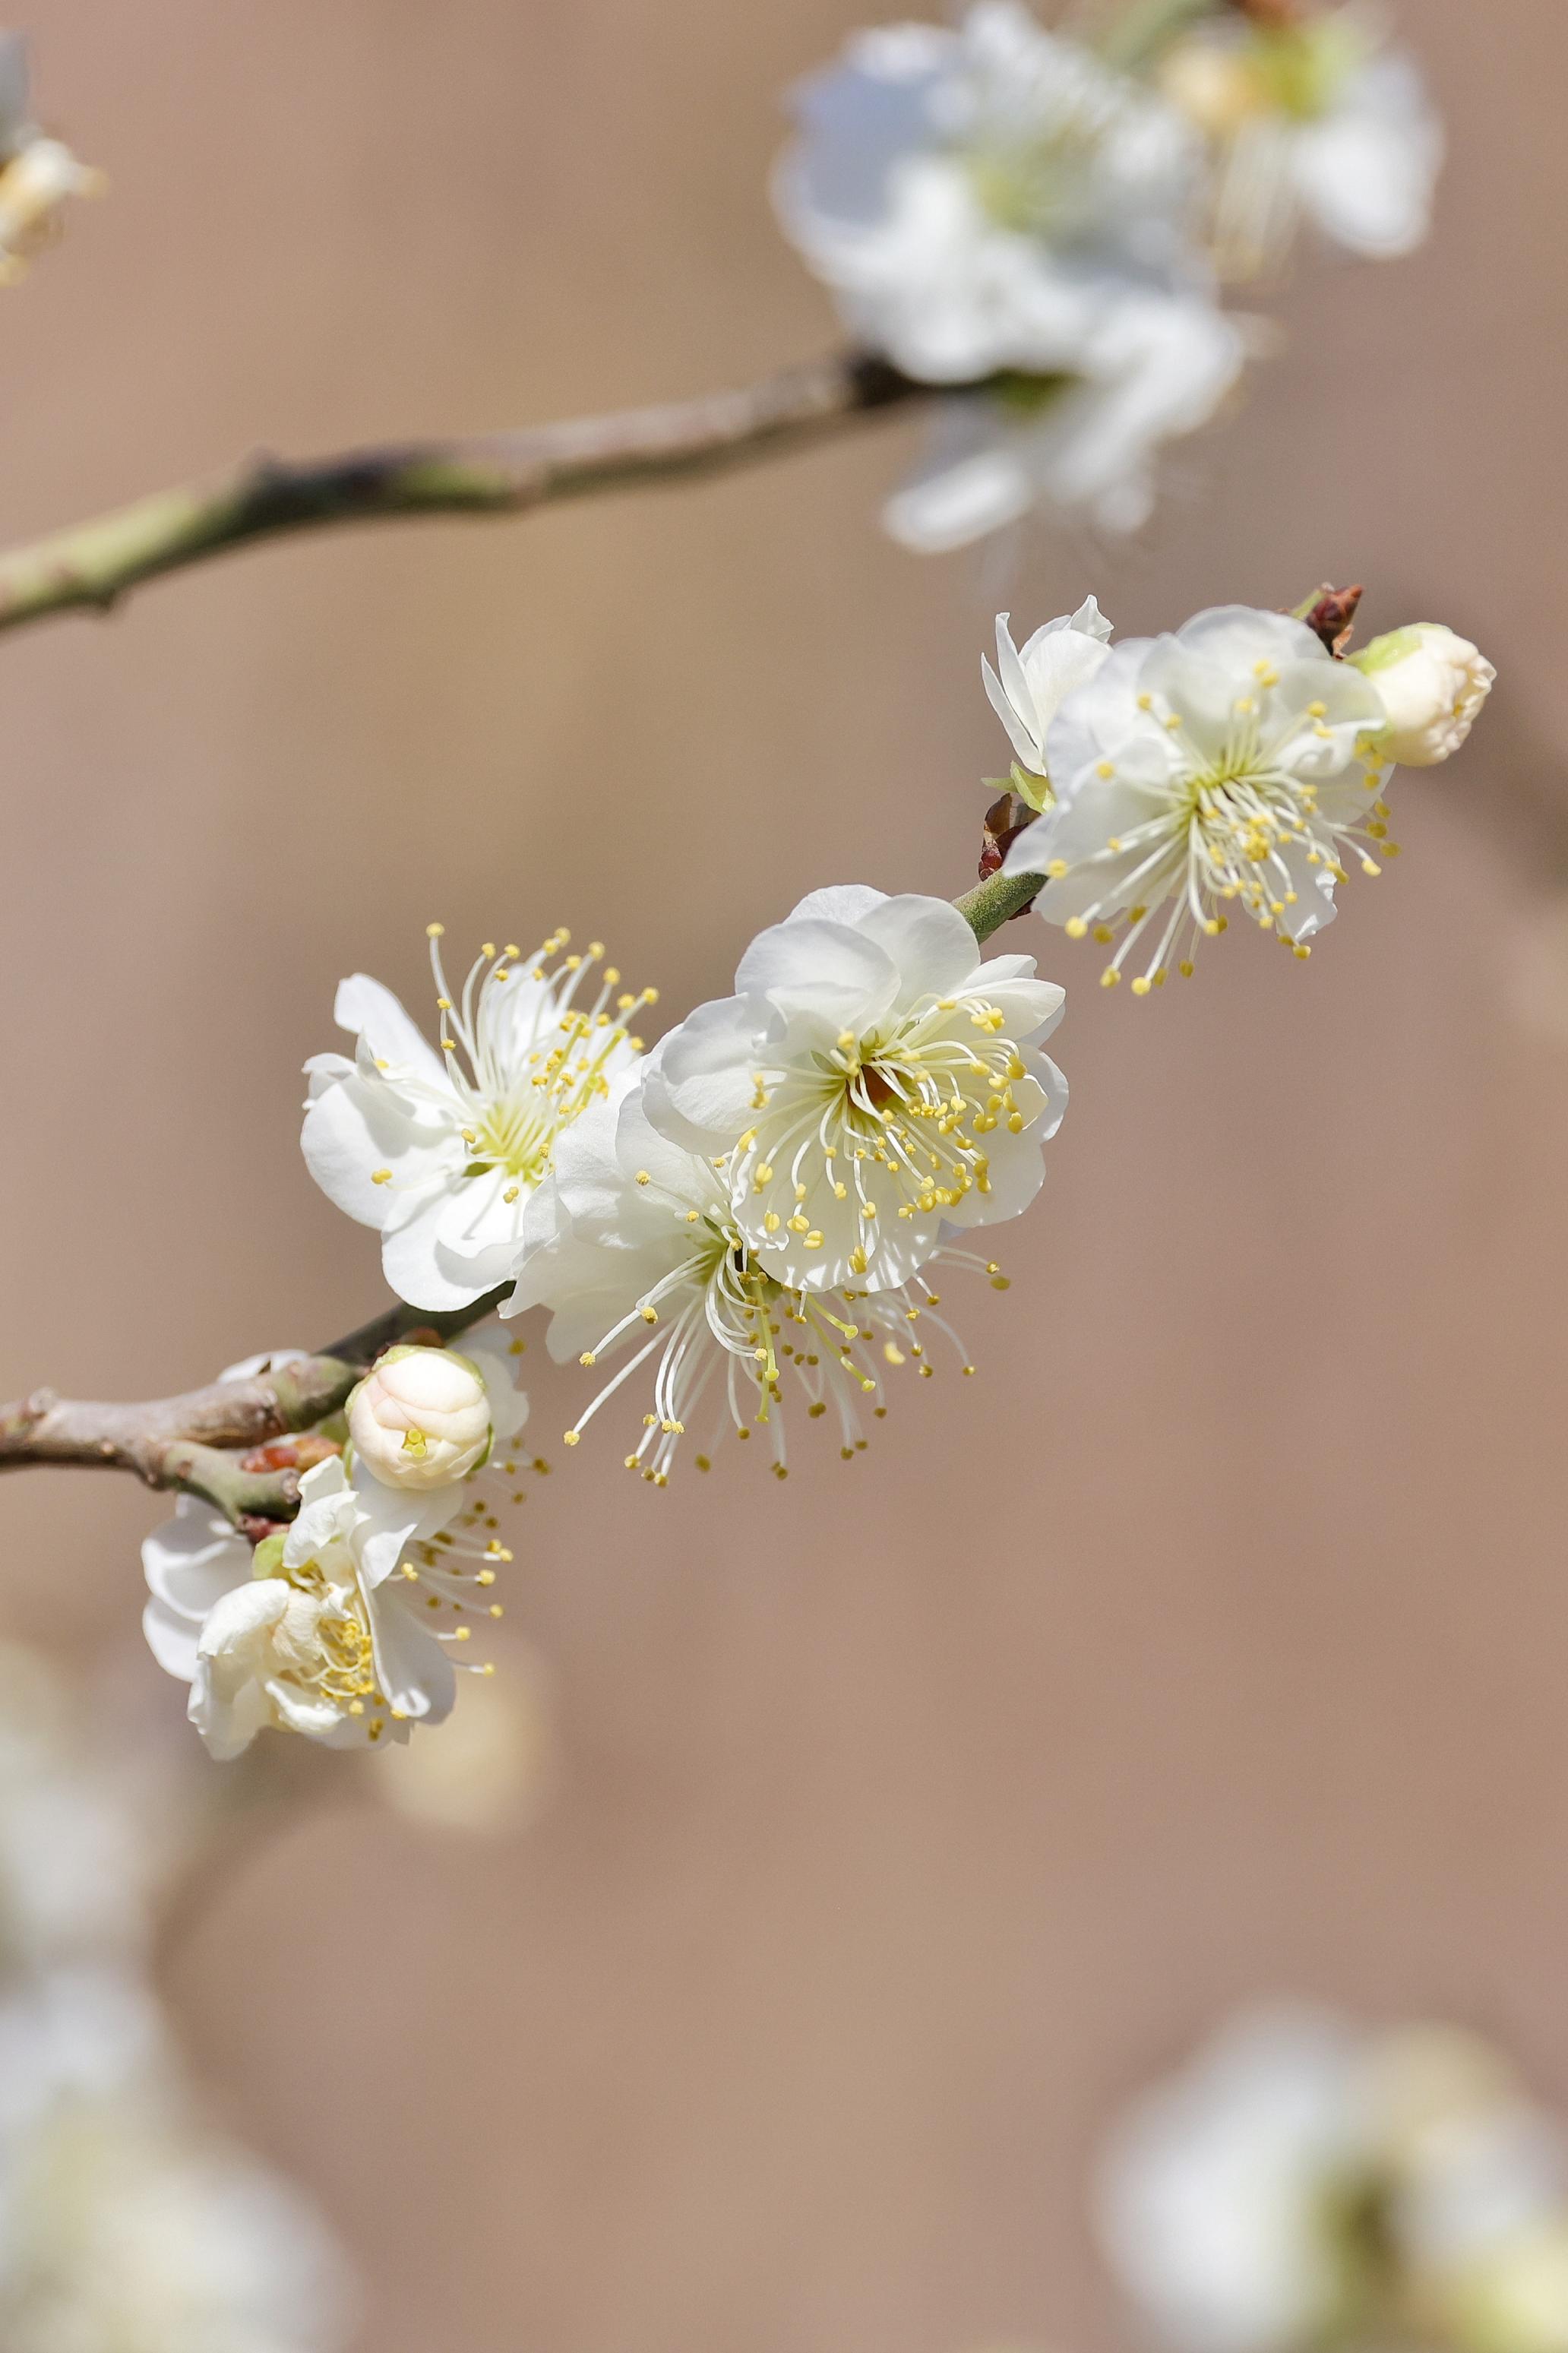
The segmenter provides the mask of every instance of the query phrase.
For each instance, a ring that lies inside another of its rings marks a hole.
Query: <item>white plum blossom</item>
[[[1213,233],[1215,262],[1223,278],[1243,279],[1279,266],[1303,215],[1332,243],[1364,259],[1394,259],[1412,252],[1426,237],[1444,143],[1442,131],[1411,58],[1382,46],[1374,23],[1356,7],[1341,6],[1271,24],[1215,21],[1173,47],[1161,72],[1164,91],[1211,141],[1216,164]]]
[[[1110,944],[1121,923],[1124,934],[1101,978],[1111,983],[1140,940],[1153,935],[1146,966],[1131,984],[1140,996],[1163,982],[1171,966],[1190,974],[1196,938],[1224,931],[1231,903],[1304,955],[1313,934],[1333,919],[1333,892],[1352,854],[1367,874],[1380,871],[1376,857],[1396,855],[1379,794],[1386,758],[1378,743],[1385,714],[1374,685],[1355,667],[1333,658],[1306,623],[1278,613],[1228,606],[1201,613],[1173,635],[1123,641],[1058,712],[1044,746],[1056,803],[1012,844],[1005,871],[1047,877],[1035,905],[1047,921]]]
[[[778,1476],[786,1471],[785,1414],[790,1406],[815,1420],[832,1413],[845,1460],[865,1448],[860,1415],[868,1399],[879,1399],[885,1370],[911,1361],[929,1374],[923,1324],[935,1324],[968,1372],[962,1347],[924,1281],[885,1289],[801,1290],[767,1272],[739,1225],[724,1164],[661,1135],[648,1121],[642,1081],[626,1078],[562,1139],[551,1175],[531,1200],[516,1286],[506,1314],[542,1304],[552,1312],[548,1344],[554,1358],[593,1367],[609,1358],[616,1366],[565,1438],[575,1445],[589,1421],[629,1383],[637,1404],[649,1400],[625,1465],[663,1486],[687,1431],[700,1419],[697,1468],[706,1470],[721,1432],[763,1433]],[[969,1253],[939,1250],[935,1258],[969,1263]]]
[[[1535,2351],[1541,2336],[1487,2334],[1486,2322],[1541,2284],[1543,2253],[1558,2249],[1556,2344],[1568,2314],[1560,2255],[1565,2208],[1563,2136],[1523,2095],[1505,2062],[1487,2046],[1453,2030],[1414,2026],[1372,2034],[1317,2008],[1284,2004],[1242,2014],[1176,2076],[1140,2098],[1111,2134],[1099,2170],[1097,2208],[1102,2241],[1121,2280],[1162,2341],[1184,2353],[1287,2353],[1324,2341],[1376,2343],[1415,2337]]]
[[[474,1609],[500,1614],[476,1595],[494,1582],[494,1564],[511,1556],[493,1536],[481,1542],[477,1532],[494,1524],[464,1481],[424,1493],[392,1488],[367,1475],[353,1481],[335,1456],[307,1472],[300,1482],[301,1509],[285,1533],[257,1546],[198,1499],[182,1495],[173,1518],[145,1541],[142,1559],[151,1595],[142,1624],[158,1663],[192,1686],[188,1714],[214,1757],[230,1760],[265,1727],[295,1731],[336,1748],[405,1739],[414,1722],[440,1722],[454,1704],[455,1669],[447,1646],[468,1641],[471,1629],[447,1618]]]
[[[438,1311],[468,1305],[504,1281],[515,1251],[527,1195],[543,1176],[556,1138],[642,1050],[626,1021],[658,992],[621,992],[614,968],[596,974],[604,948],[562,957],[569,934],[559,931],[531,955],[488,944],[456,997],[447,984],[440,955],[441,925],[431,925],[431,956],[441,1025],[439,1051],[432,1048],[389,990],[362,974],[342,983],[334,1017],[358,1041],[354,1060],[329,1052],[306,1064],[310,1084],[301,1142],[308,1166],[324,1191],[349,1216],[383,1232],[383,1268],[393,1291],[414,1306]]]
[[[348,1428],[355,1465],[391,1487],[432,1490],[462,1479],[483,1465],[496,1439],[506,1441],[520,1430],[527,1418],[527,1398],[514,1387],[505,1360],[478,1345],[464,1354],[447,1348],[404,1345],[385,1351],[353,1392],[348,1408]]]
[[[63,142],[44,133],[31,119],[27,46],[21,36],[0,34],[0,284],[22,276],[27,259],[47,238],[65,204],[73,197],[98,194],[104,185],[101,174],[81,164]]]
[[[1065,992],[1037,978],[1033,957],[1009,955],[983,963],[970,925],[947,901],[846,885],[810,893],[784,922],[759,934],[740,962],[734,996],[700,1008],[666,1039],[644,1078],[644,1103],[650,1124],[671,1141],[724,1161],[731,1219],[759,1269],[784,1285],[814,1293],[851,1286],[872,1293],[903,1285],[934,1252],[943,1227],[983,1227],[1020,1213],[1043,1182],[1042,1145],[1061,1122],[1067,1082],[1037,1048],[1060,1018]]]
[[[1152,459],[1162,442],[1203,423],[1237,377],[1243,352],[1237,332],[1213,304],[1205,265],[1186,235],[1200,149],[1179,113],[1145,87],[1110,71],[1083,46],[1045,31],[1016,0],[979,0],[952,29],[903,23],[857,35],[837,66],[806,82],[796,96],[801,135],[781,162],[774,189],[783,223],[859,339],[910,377],[925,384],[992,386],[942,406],[928,465],[889,504],[886,521],[895,537],[922,551],[951,547],[1016,519],[1046,498],[1111,530],[1136,527],[1152,501]]]
[[[1045,747],[1048,731],[1068,696],[1094,677],[1109,655],[1113,626],[1100,612],[1092,595],[1072,614],[1061,616],[1041,626],[1019,650],[1013,642],[1006,612],[996,616],[997,668],[983,657],[982,672],[987,696],[1005,729],[1030,788],[1026,795],[1037,808],[1043,807],[1048,785]]]
[[[1236,326],[1207,301],[1190,293],[1135,291],[1107,310],[1081,347],[1072,373],[1006,379],[993,387],[940,402],[924,461],[887,503],[883,519],[891,537],[915,553],[942,553],[1018,522],[1042,505],[1113,534],[1137,531],[1153,510],[1159,457],[1168,441],[1194,432],[1213,416],[1241,375],[1246,346]]]
[[[1443,625],[1421,622],[1384,635],[1349,659],[1375,683],[1387,721],[1379,747],[1388,760],[1403,765],[1427,766],[1440,764],[1463,746],[1495,681],[1496,670],[1474,644]]]

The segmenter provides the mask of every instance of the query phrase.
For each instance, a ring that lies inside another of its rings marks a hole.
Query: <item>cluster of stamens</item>
[[[1058,859],[1046,870],[1049,880],[1114,865],[1105,896],[1066,922],[1067,934],[1110,944],[1121,923],[1125,935],[1101,975],[1102,986],[1115,986],[1136,944],[1163,916],[1152,955],[1131,987],[1140,997],[1164,985],[1172,970],[1191,978],[1199,939],[1216,937],[1228,928],[1227,902],[1277,937],[1301,961],[1311,955],[1309,943],[1295,937],[1290,911],[1299,902],[1285,853],[1300,850],[1306,864],[1341,883],[1348,880],[1347,855],[1371,878],[1382,872],[1378,859],[1397,857],[1400,846],[1388,838],[1389,810],[1374,798],[1363,822],[1350,826],[1323,815],[1315,782],[1292,776],[1279,761],[1287,742],[1303,728],[1330,739],[1324,703],[1314,701],[1284,734],[1267,746],[1261,742],[1258,700],[1249,694],[1235,702],[1233,733],[1217,762],[1184,739],[1182,714],[1168,711],[1161,721],[1189,755],[1189,770],[1177,786],[1146,787],[1155,811],[1146,821],[1109,839],[1102,849],[1072,865]],[[1374,790],[1384,771],[1374,752],[1363,746],[1357,755],[1368,790]],[[1271,664],[1259,660],[1254,672],[1263,691],[1279,682]],[[1109,783],[1118,773],[1110,760],[1100,763],[1098,776]],[[1140,854],[1130,876],[1124,864],[1130,852]],[[1155,699],[1144,693],[1139,707],[1152,710]]]
[[[1005,1036],[1003,1011],[981,999],[931,997],[884,1037],[841,1032],[832,1051],[816,1056],[819,1076],[808,1082],[764,1071],[753,1073],[752,1109],[775,1114],[738,1139],[732,1174],[735,1186],[768,1202],[761,1220],[765,1236],[787,1231],[814,1251],[826,1241],[804,1208],[820,1168],[839,1202],[854,1198],[862,1234],[849,1260],[853,1275],[868,1272],[876,1246],[875,1221],[888,1208],[903,1219],[951,1210],[970,1190],[989,1191],[989,1156],[984,1138],[1003,1124],[1017,1134],[1030,1123],[1014,1091],[1027,1072],[1015,1043]],[[876,1171],[884,1170],[898,1198],[878,1202]]]
[[[804,1396],[808,1419],[837,1411],[842,1460],[850,1461],[868,1445],[859,1417],[868,1398],[874,1419],[887,1412],[880,1399],[883,1371],[912,1361],[925,1378],[934,1371],[917,1325],[926,1319],[948,1339],[965,1374],[974,1371],[956,1334],[936,1311],[940,1295],[921,1278],[893,1290],[806,1293],[780,1282],[759,1267],[729,1211],[718,1182],[706,1210],[666,1194],[672,1215],[690,1232],[691,1248],[580,1360],[588,1368],[633,1335],[638,1344],[564,1437],[574,1446],[594,1417],[650,1358],[655,1358],[653,1410],[644,1413],[640,1438],[623,1461],[653,1485],[665,1486],[687,1430],[716,1382],[721,1391],[706,1450],[693,1459],[704,1472],[726,1427],[744,1441],[759,1430],[770,1440],[775,1477],[788,1476],[784,1409],[786,1376]],[[950,1263],[984,1266],[997,1289],[1008,1287],[997,1265],[960,1250],[934,1253]],[[639,1170],[636,1181],[658,1192],[649,1173]]]
[[[601,967],[605,946],[595,940],[584,953],[567,953],[571,934],[560,928],[527,956],[513,944],[485,943],[458,994],[447,984],[440,951],[443,925],[426,926],[447,1081],[459,1103],[458,1137],[467,1153],[464,1177],[479,1177],[498,1170],[510,1179],[501,1197],[510,1205],[540,1183],[558,1135],[608,1090],[608,1069],[623,1047],[629,1056],[643,1050],[628,1025],[639,1008],[657,1003],[658,990],[626,991],[615,966]],[[416,1094],[425,1092],[445,1117],[451,1117],[451,1100],[422,1086],[416,1072],[400,1069],[398,1083]],[[391,1185],[394,1171],[373,1171],[374,1182]]]

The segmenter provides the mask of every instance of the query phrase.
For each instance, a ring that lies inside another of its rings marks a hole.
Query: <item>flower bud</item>
[[[449,1484],[476,1468],[486,1457],[492,1436],[492,1416],[486,1386],[473,1362],[453,1351],[409,1345],[388,1350],[353,1393],[349,1409],[349,1432],[356,1461],[384,1484],[423,1490]]]
[[[1473,644],[1442,625],[1422,622],[1381,636],[1350,659],[1372,680],[1384,705],[1388,724],[1377,740],[1377,749],[1397,765],[1429,766],[1444,761],[1463,744],[1496,676],[1495,670]]]

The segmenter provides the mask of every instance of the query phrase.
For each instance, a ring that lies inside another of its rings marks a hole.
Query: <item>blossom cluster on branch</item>
[[[1292,616],[1233,606],[1200,614],[1171,636],[1118,643],[1093,597],[1016,647],[1004,615],[984,684],[1016,751],[1003,854],[991,811],[981,886],[959,902],[852,884],[816,890],[745,950],[730,995],[697,1008],[651,1047],[630,1028],[657,1004],[656,990],[626,988],[597,940],[579,954],[560,931],[530,953],[488,941],[459,985],[447,977],[441,924],[429,926],[437,1043],[382,984],[358,974],[340,987],[335,1012],[355,1050],[311,1059],[301,1148],[315,1180],[345,1214],[379,1232],[384,1274],[411,1314],[440,1320],[388,1345],[346,1397],[277,1451],[299,1487],[292,1525],[213,1508],[209,1481],[146,1544],[147,1637],[162,1664],[191,1685],[189,1714],[215,1757],[236,1757],[266,1727],[345,1747],[395,1743],[448,1714],[477,1620],[500,1616],[496,1572],[510,1556],[496,1504],[524,1476],[513,1352],[428,1345],[464,1324],[547,1310],[549,1351],[594,1377],[564,1442],[574,1450],[601,1416],[622,1420],[625,1467],[664,1487],[687,1442],[705,1472],[725,1434],[761,1444],[777,1478],[788,1476],[790,1424],[827,1419],[846,1461],[860,1454],[897,1370],[974,1369],[934,1284],[950,1273],[1008,1281],[976,1240],[1029,1208],[1067,1103],[1066,1079],[1044,1050],[1066,1000],[1026,953],[982,955],[984,938],[1034,901],[1047,923],[1117,944],[1101,977],[1113,981],[1146,934],[1154,943],[1131,987],[1147,996],[1226,926],[1230,905],[1305,956],[1352,858],[1369,873],[1391,853],[1383,794],[1394,762],[1431,765],[1462,744],[1493,675],[1477,649],[1435,624],[1406,628],[1348,654],[1356,594],[1327,591]],[[289,1353],[232,1367],[235,1381],[288,1370]]]

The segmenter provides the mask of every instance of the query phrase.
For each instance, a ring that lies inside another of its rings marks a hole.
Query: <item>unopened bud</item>
[[[1495,670],[1473,644],[1442,625],[1422,622],[1378,638],[1350,659],[1370,678],[1382,698],[1389,723],[1378,741],[1378,749],[1395,764],[1424,767],[1443,762],[1463,744],[1496,677]]]
[[[381,1357],[354,1392],[349,1409],[349,1433],[357,1461],[385,1485],[426,1490],[449,1484],[480,1465],[489,1450],[492,1433],[491,1407],[483,1379],[470,1360],[448,1349],[398,1346]]]

